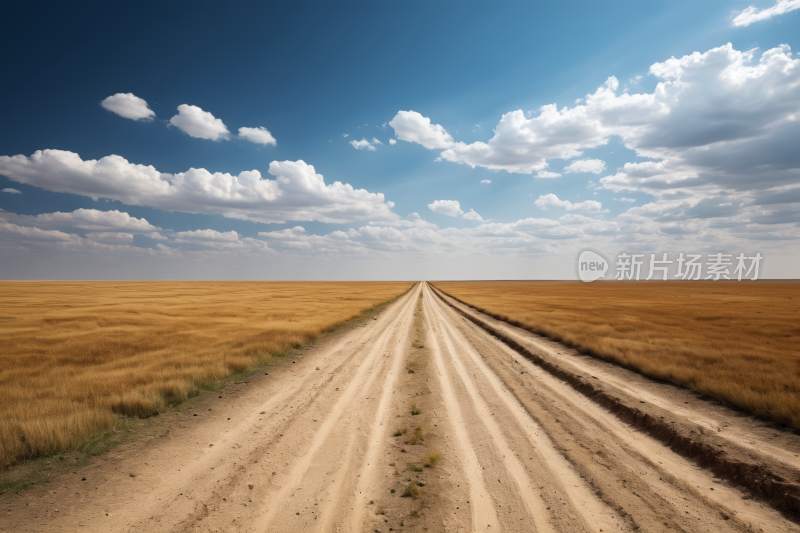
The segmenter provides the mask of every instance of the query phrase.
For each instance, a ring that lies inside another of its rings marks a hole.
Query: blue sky
[[[466,2],[225,4],[196,2],[137,3],[135,9],[106,3],[16,5],[7,10],[12,23],[1,37],[5,81],[0,88],[0,277],[7,279],[227,279],[570,278],[575,252],[590,245],[612,255],[620,251],[763,251],[767,277],[796,277],[800,220],[800,164],[797,147],[800,116],[799,3],[794,0],[698,2]]]

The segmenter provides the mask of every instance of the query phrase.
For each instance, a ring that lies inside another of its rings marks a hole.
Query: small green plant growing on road
[[[424,470],[423,467],[415,466],[413,465],[410,467],[412,471],[417,472],[421,472]]]
[[[418,487],[414,483],[410,483],[405,489],[402,496],[405,497],[410,497],[416,500],[420,495],[420,491]]]
[[[385,515],[386,513],[385,509],[382,507],[378,507],[378,508],[375,513],[377,515]]]
[[[425,463],[425,466],[429,467],[433,467],[439,460],[442,454],[438,453],[432,453],[427,456]]]
[[[414,431],[413,435],[409,437],[406,443],[411,445],[415,445],[419,441],[425,440],[424,439],[422,433],[422,429],[421,427],[417,427]]]
[[[415,403],[413,403],[411,407],[411,414],[414,415],[419,415],[421,412],[421,410],[417,407]]]
[[[130,477],[136,477],[136,474],[131,472],[129,474]]]
[[[393,494],[397,491],[395,489],[391,489],[390,492],[392,494]]]
[[[399,429],[392,435],[396,437],[403,435],[407,432],[407,428],[401,428],[403,429]]]

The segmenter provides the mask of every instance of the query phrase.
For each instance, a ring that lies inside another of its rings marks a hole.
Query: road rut
[[[420,282],[373,319],[363,320],[347,331],[314,343],[269,368],[269,375],[254,375],[185,412],[163,416],[168,435],[141,446],[123,445],[88,467],[20,495],[5,496],[0,531],[405,531],[627,532],[631,531],[742,532],[799,532],[797,524],[736,484],[720,478],[609,412],[465,317],[469,315],[502,330],[509,338],[575,372],[592,375],[621,397],[636,399],[683,424],[719,429],[712,437],[745,453],[760,453],[789,479],[797,469],[798,436],[767,437],[761,424],[697,399],[685,404],[680,392],[638,376],[630,380],[614,366],[575,354],[565,347],[486,316]],[[420,493],[404,498],[404,491]]]

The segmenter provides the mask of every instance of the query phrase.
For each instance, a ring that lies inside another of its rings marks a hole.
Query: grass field
[[[377,304],[390,300],[413,285],[409,282],[383,283],[369,282],[0,282],[0,469],[21,459],[53,454],[75,446],[86,439],[112,427],[119,415],[149,416],[196,393],[203,385],[251,368],[316,337]]]
[[[740,282],[585,283],[579,282],[437,282],[434,286],[481,310],[604,359],[625,365],[646,375],[667,380],[709,395],[742,409],[800,429],[800,282],[760,282]]]

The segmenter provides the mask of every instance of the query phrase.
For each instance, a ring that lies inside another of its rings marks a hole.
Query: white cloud
[[[481,184],[491,184],[492,182],[492,180],[485,179],[480,181]]]
[[[116,210],[108,211],[81,208],[71,212],[58,212],[35,215],[17,215],[0,210],[0,216],[15,223],[43,228],[74,229],[96,232],[150,233],[161,229],[150,224],[146,219],[133,217],[127,213]]]
[[[390,145],[394,145],[398,142],[394,139],[389,139],[389,143]]]
[[[454,142],[452,137],[441,125],[435,124],[431,124],[431,120],[414,111],[399,111],[393,119],[388,123],[394,130],[397,137],[401,140],[418,143],[429,149],[441,149],[453,146]]]
[[[121,232],[98,232],[94,233],[87,233],[85,237],[94,241],[112,244],[129,244],[133,243],[133,234]]]
[[[152,166],[136,165],[117,155],[107,156],[98,160],[83,161],[78,154],[57,150],[43,150],[29,156],[0,156],[0,173],[15,181],[54,191],[115,200],[130,205],[144,205],[164,210],[194,213],[217,214],[227,217],[269,223],[283,223],[288,220],[343,223],[366,219],[392,220],[397,218],[385,201],[383,194],[373,193],[338,182],[326,184],[322,175],[316,173],[314,167],[302,161],[272,161],[268,171],[275,179],[263,179],[259,170],[244,171],[237,175],[192,168],[185,172],[173,174],[161,173]]]
[[[372,142],[373,145],[383,145],[383,143],[379,140],[377,138],[373,137]]]
[[[463,218],[467,220],[480,222],[484,220],[480,215],[471,208],[470,211],[463,214]]]
[[[22,194],[22,192],[16,189],[12,188],[5,188],[1,190],[3,193],[18,194]]]
[[[764,177],[776,176],[772,170],[790,158],[786,141],[798,124],[800,61],[792,59],[787,45],[765,51],[757,65],[752,63],[754,51],[738,52],[729,44],[709,51],[653,64],[648,72],[660,79],[653,93],[635,94],[617,94],[619,82],[613,77],[585,99],[585,104],[559,109],[553,104],[542,106],[539,115],[527,119],[521,110],[505,113],[495,129],[495,134],[488,142],[458,143],[441,154],[442,159],[465,164],[516,173],[533,173],[546,168],[548,159],[569,159],[580,156],[583,150],[605,145],[612,136],[619,136],[627,148],[635,151],[638,156],[659,159],[704,159],[734,174],[740,174],[739,165],[725,164],[724,152],[737,153],[736,143],[746,149],[737,156],[758,157],[757,152],[770,144],[782,150],[779,160],[772,158],[772,169],[760,171]],[[696,166],[695,176],[702,173]],[[749,171],[758,172],[751,164]]]
[[[779,0],[775,5],[769,8],[760,10],[754,6],[749,6],[733,19],[734,26],[748,26],[756,22],[769,19],[775,16],[799,9],[800,9],[800,0]]]
[[[569,211],[598,212],[602,209],[602,205],[600,202],[593,200],[588,200],[577,203],[573,203],[567,200],[561,200],[554,194],[551,193],[546,195],[540,195],[538,199],[534,201],[534,204],[542,210],[547,210],[548,207],[552,207],[563,208]]]
[[[221,119],[216,118],[209,112],[204,111],[199,107],[192,105],[182,104],[177,108],[180,114],[173,116],[170,120],[170,124],[174,125],[192,137],[213,140],[227,140],[230,134],[227,128],[224,124]]]
[[[245,251],[249,248],[245,239],[241,239],[236,231],[221,232],[211,229],[204,229],[202,230],[197,230],[177,232],[173,235],[173,243],[182,245],[188,249],[207,248],[218,250],[237,251]]]
[[[22,226],[9,222],[4,218],[0,216],[0,234],[13,234],[18,238],[20,237],[37,241],[71,242],[76,243],[80,241],[80,237],[76,235],[72,235],[58,230],[45,230],[34,227]]]
[[[221,232],[210,229],[203,230],[197,230],[177,232],[174,235],[176,242],[193,241],[216,241],[233,242],[238,241],[238,233],[232,230],[227,232]]]
[[[636,199],[632,198],[627,198],[623,197],[621,198],[613,198],[614,201],[616,201],[632,203],[636,202]]]
[[[556,172],[546,171],[542,170],[537,172],[536,177],[549,179],[561,177],[561,174]]]
[[[256,144],[260,144],[264,146],[277,144],[276,140],[268,130],[264,127],[252,128],[246,127],[242,127],[238,129],[239,137]]]
[[[454,217],[464,214],[460,207],[459,201],[449,200],[437,200],[428,205],[429,209],[435,212],[449,216]]]
[[[352,140],[348,143],[358,150],[366,149],[370,151],[376,151],[376,148],[365,138],[359,141],[355,140]]]
[[[136,96],[131,93],[118,93],[104,99],[100,104],[103,108],[125,118],[134,120],[151,121],[156,113],[152,111],[145,100]]]
[[[563,173],[588,173],[599,174],[606,169],[606,165],[604,161],[597,159],[585,159],[575,161],[563,169]]]
[[[344,138],[350,137],[349,136],[349,134],[348,133],[344,133],[342,134]]]
[[[619,82],[613,77],[585,99],[585,104],[558,109],[553,105],[542,107],[540,114],[527,120],[521,110],[505,114],[488,143],[457,144],[441,154],[442,159],[509,172],[532,173],[544,170],[550,158],[568,159],[579,156],[583,150],[606,144],[613,135],[619,137],[627,149],[633,150],[642,162],[624,164],[614,175],[601,178],[597,189],[637,192],[653,196],[654,202],[619,215],[633,235],[646,229],[646,235],[679,234],[674,225],[679,223],[684,236],[688,226],[709,242],[722,238],[736,239],[759,235],[761,239],[785,239],[797,234],[799,226],[783,225],[800,223],[800,196],[787,193],[800,183],[800,166],[796,141],[800,136],[800,59],[794,59],[787,44],[756,54],[756,50],[741,52],[728,45],[652,64],[648,72],[659,80],[652,94],[618,94]],[[759,204],[764,197],[780,199],[781,207],[770,207]]]

